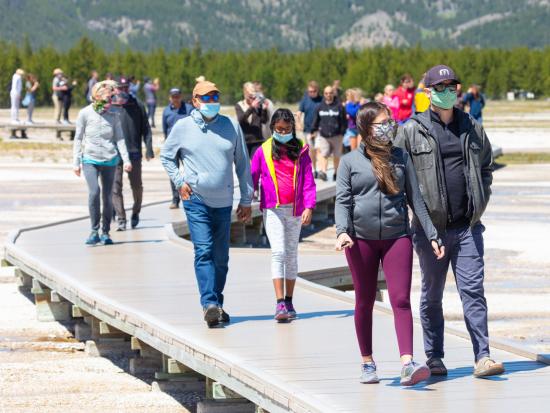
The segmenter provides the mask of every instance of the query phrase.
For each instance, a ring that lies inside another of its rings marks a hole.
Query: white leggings
[[[298,245],[301,227],[301,216],[297,217],[293,216],[293,205],[283,205],[278,208],[268,209],[264,209],[263,214],[264,224],[268,238],[270,242],[272,253],[272,259],[271,266],[273,279],[282,279],[293,280],[297,278],[298,264],[297,255]]]

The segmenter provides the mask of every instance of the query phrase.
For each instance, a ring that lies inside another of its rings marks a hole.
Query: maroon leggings
[[[394,315],[394,321],[400,353],[400,355],[408,354],[412,355],[413,349],[413,330],[410,295],[412,272],[412,245],[410,237],[388,240],[372,240],[354,239],[354,247],[346,249],[346,256],[352,275],[354,286],[356,301],[354,317],[357,337],[362,356],[372,356],[372,313],[376,296],[379,262],[381,261],[387,283],[390,300]]]

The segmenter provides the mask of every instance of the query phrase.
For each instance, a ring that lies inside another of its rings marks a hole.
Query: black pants
[[[72,98],[70,95],[64,94],[62,98],[63,112],[63,119],[68,122],[69,120],[69,110],[71,106],[72,102]]]
[[[129,179],[134,201],[132,209],[132,214],[139,214],[141,210],[143,195],[142,172],[142,159],[131,159],[132,171],[127,174]],[[123,165],[121,162],[116,168],[112,195],[113,203],[119,222],[124,223],[126,222],[126,212],[124,207],[123,190]]]

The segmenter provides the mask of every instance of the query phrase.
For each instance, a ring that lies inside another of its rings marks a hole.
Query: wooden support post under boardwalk
[[[17,279],[17,286],[21,288],[27,290],[32,288],[32,284],[33,278],[19,268],[15,268],[14,273],[14,275]]]
[[[155,372],[155,379],[159,380],[168,381],[177,381],[181,382],[196,381],[203,380],[205,376],[203,376],[174,359],[168,356],[163,354],[162,357],[162,372]]]
[[[57,294],[53,295],[54,299],[59,301],[52,301],[52,290],[48,288],[35,279],[33,279],[32,284],[31,293],[34,294],[35,301],[37,312],[37,319],[44,322],[55,321],[67,321],[71,320],[71,304]]]
[[[139,351],[139,355],[129,359],[129,370],[131,375],[144,375],[142,374],[152,375],[162,370],[163,366],[163,357],[162,353],[135,337],[130,337],[130,346],[132,350]]]
[[[92,316],[91,318],[85,317],[90,321],[91,331],[91,335],[93,340],[97,340],[101,342],[114,341],[127,341],[130,337],[129,335],[123,332]]]
[[[72,317],[75,318],[80,318],[89,317],[90,315],[90,314],[83,310],[81,308],[76,305],[72,305]]]
[[[10,262],[3,258],[2,258],[0,262],[0,266],[3,267],[9,267],[13,266]]]
[[[197,406],[197,413],[255,413],[256,409],[255,405],[238,394],[219,383],[207,377],[206,382],[206,396],[207,400],[199,402]]]

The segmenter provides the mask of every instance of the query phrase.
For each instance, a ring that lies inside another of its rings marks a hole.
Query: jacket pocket
[[[430,145],[426,143],[424,143],[411,147],[411,152],[414,159],[414,164],[416,169],[419,170],[429,169],[433,167],[434,163],[433,156],[433,151]]]

